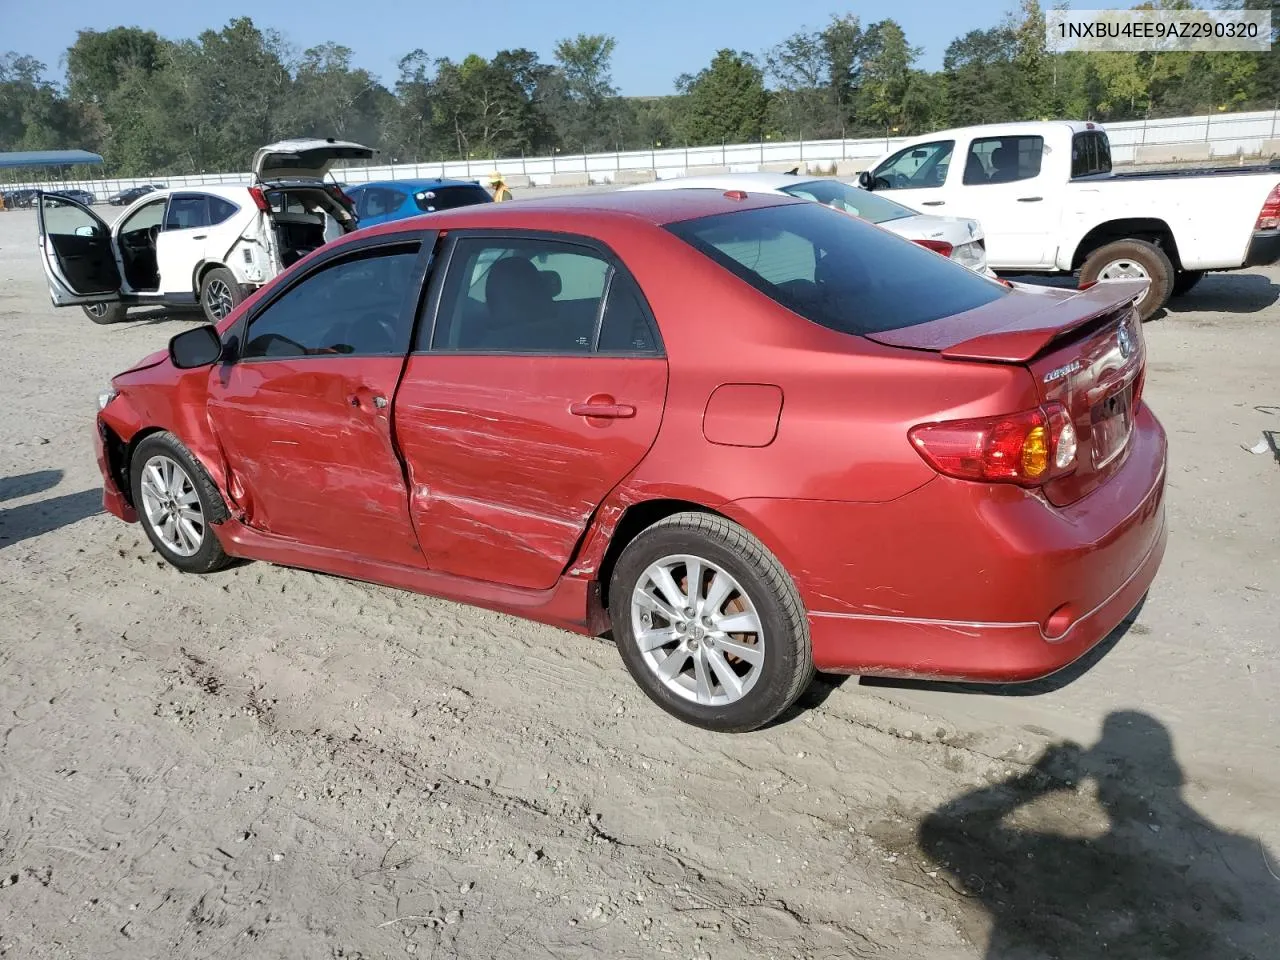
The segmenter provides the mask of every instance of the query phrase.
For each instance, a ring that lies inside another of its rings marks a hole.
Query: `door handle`
[[[208,235],[196,235],[191,238],[194,240],[199,240],[206,239]]]
[[[570,407],[570,413],[575,416],[590,418],[624,419],[634,417],[636,411],[633,405],[616,403],[612,397],[606,396],[593,397],[585,402],[573,403]]]
[[[1031,197],[1023,197],[1017,198],[1018,202],[1040,202],[1043,198],[1039,196],[1033,196]]]
[[[921,205],[930,206],[936,206],[945,205],[945,201],[937,200],[939,201],[922,201]]]

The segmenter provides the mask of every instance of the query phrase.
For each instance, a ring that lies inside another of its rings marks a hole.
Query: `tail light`
[[[1258,231],[1267,230],[1274,230],[1280,227],[1280,184],[1271,190],[1263,204],[1254,226],[1254,230]]]
[[[1076,466],[1077,437],[1066,408],[1055,400],[1040,407],[1010,415],[916,425],[909,432],[910,443],[928,464],[944,475],[972,481],[1010,483],[1030,487],[1038,486],[1072,472]]]
[[[950,257],[953,250],[953,245],[944,241],[928,239],[915,239],[914,242],[922,246],[939,253],[945,257]]]
[[[249,190],[250,195],[258,209],[264,213],[270,213],[270,205],[261,189],[256,187],[251,187]]]

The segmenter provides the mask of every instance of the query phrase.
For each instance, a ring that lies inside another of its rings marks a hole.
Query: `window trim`
[[[267,362],[305,362],[315,360],[350,359],[355,360],[376,356],[404,356],[410,353],[417,333],[419,304],[422,299],[423,285],[434,259],[439,231],[431,230],[408,230],[365,237],[349,242],[330,245],[331,249],[322,248],[314,262],[292,277],[287,270],[282,276],[288,279],[271,288],[268,296],[243,315],[222,337],[228,357],[227,366]],[[251,326],[264,312],[302,283],[341,260],[354,258],[383,248],[406,246],[415,243],[420,244],[402,311],[412,311],[410,322],[409,349],[398,353],[378,354],[357,353],[290,357],[242,357],[241,353]]]
[[[1010,134],[1004,135],[972,138],[966,151],[964,168],[966,171],[969,158],[976,155],[973,152],[975,145],[993,142],[1000,142],[1003,147],[1005,141],[1012,139],[1019,140],[1023,139],[1040,140],[1040,164],[1035,174],[1028,176],[994,182],[989,181],[970,183],[966,182],[962,173],[961,185],[966,187],[1005,186],[1010,184],[1021,183],[1039,178],[1043,173],[1043,169],[1045,139],[1043,135],[1037,134]]]
[[[600,239],[579,234],[535,229],[501,230],[478,228],[449,231],[438,268],[432,271],[431,283],[410,349],[410,355],[451,356],[503,356],[579,358],[604,357],[608,358],[629,357],[649,358],[666,356],[665,346],[656,318],[640,283],[613,250]],[[438,348],[433,345],[444,286],[450,273],[458,243],[463,240],[490,240],[500,243],[524,241],[546,241],[586,248],[606,262],[607,270],[604,289],[597,309],[591,349],[584,351],[552,351]],[[642,315],[648,327],[654,343],[653,350],[598,351],[598,343],[604,315],[614,278],[620,273],[625,274],[632,282],[637,293]]]

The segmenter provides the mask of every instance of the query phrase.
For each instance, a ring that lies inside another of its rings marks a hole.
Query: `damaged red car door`
[[[505,234],[500,238],[459,233],[452,237],[435,310],[420,327],[418,345],[409,359],[396,404],[396,434],[411,480],[410,508],[429,566],[441,572],[531,589],[551,588],[567,565],[597,506],[638,464],[656,438],[666,393],[667,367],[655,325],[637,285],[613,255],[591,241]]]
[[[229,467],[229,492],[245,513],[245,523],[273,535],[378,561],[420,566],[424,562],[407,509],[407,490],[391,432],[392,405],[408,345],[425,265],[420,260],[420,242],[384,241],[323,262],[247,315],[233,363],[212,371],[208,413]]]

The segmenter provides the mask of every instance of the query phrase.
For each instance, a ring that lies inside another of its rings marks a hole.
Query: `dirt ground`
[[[1138,614],[1080,667],[1029,688],[969,688],[867,681],[819,682],[785,721],[753,735],[714,736],[669,720],[633,687],[611,645],[452,603],[260,563],[202,578],[181,575],[160,562],[139,529],[104,515],[90,438],[96,396],[114,374],[195,321],[153,313],[107,328],[50,305],[38,262],[31,211],[0,213],[0,957],[19,958],[521,958],[628,957],[929,958],[1269,958],[1280,956],[1280,537],[1280,456],[1244,449],[1280,432],[1280,269],[1212,276],[1146,331],[1152,355],[1147,398],[1170,432],[1170,546],[1157,583]]]

